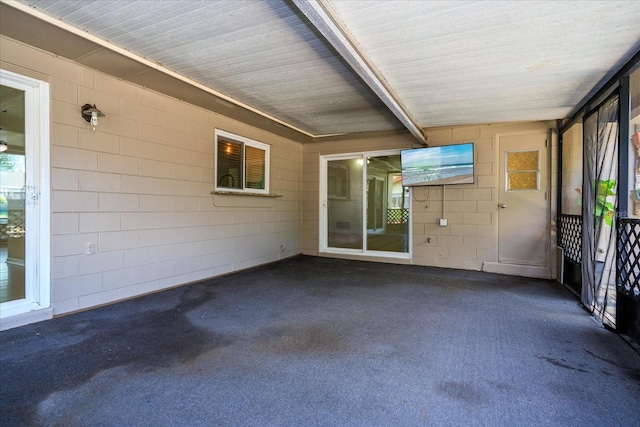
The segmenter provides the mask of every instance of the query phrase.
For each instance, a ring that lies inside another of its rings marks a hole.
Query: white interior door
[[[548,132],[499,136],[499,162],[500,166],[498,224],[498,263],[544,267],[548,267],[549,213],[547,150]]]

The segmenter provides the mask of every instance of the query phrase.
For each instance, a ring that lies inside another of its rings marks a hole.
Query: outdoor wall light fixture
[[[86,104],[81,107],[81,113],[83,118],[88,122],[90,122],[93,131],[95,131],[98,125],[98,117],[105,117],[105,115],[97,108],[95,104],[94,105]]]
[[[3,152],[8,150],[8,147],[7,142],[0,140],[0,152]]]

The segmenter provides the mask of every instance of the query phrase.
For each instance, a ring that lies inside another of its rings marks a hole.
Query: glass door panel
[[[367,177],[367,226],[368,232],[376,233],[379,232],[384,231],[384,224],[383,216],[384,214],[386,201],[384,196],[385,182],[383,178],[377,177]]]
[[[390,152],[364,153],[341,156],[328,156],[321,172],[326,173],[326,189],[322,190],[321,230],[320,249],[336,253],[363,253],[374,256],[386,256],[406,258],[410,256],[410,193],[408,187],[403,187],[401,176],[401,161],[399,151]]]
[[[25,161],[25,133],[24,110],[25,97],[23,91],[5,86],[0,86],[0,142],[0,217],[0,303],[17,300],[25,299],[25,239],[26,235],[25,204],[26,170]]]
[[[363,249],[363,217],[362,213],[363,199],[363,158],[351,158],[353,159],[334,160],[327,162],[327,216],[328,248]]]
[[[405,253],[409,253],[409,193],[408,188],[402,186],[400,167],[400,154],[395,155],[375,156],[367,157],[367,220],[366,249],[370,251],[379,251]]]

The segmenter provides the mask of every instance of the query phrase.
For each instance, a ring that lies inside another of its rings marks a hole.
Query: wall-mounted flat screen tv
[[[474,184],[474,152],[473,143],[464,143],[452,145],[401,150],[401,169],[403,186],[420,186],[462,184]]]

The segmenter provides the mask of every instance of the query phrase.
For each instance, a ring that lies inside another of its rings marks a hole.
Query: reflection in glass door
[[[327,215],[328,247],[354,249],[363,249],[362,229],[363,225],[362,209],[363,203],[363,187],[362,180],[363,174],[362,157],[329,161],[327,165]]]
[[[371,251],[402,253],[409,253],[409,193],[407,188],[402,186],[400,170],[400,154],[380,155],[367,157],[367,165],[366,170],[368,186],[368,197],[367,212],[368,224],[366,238],[366,250]]]
[[[0,150],[0,217],[0,303],[21,299],[25,299],[25,239],[26,235],[25,206],[26,172],[25,161],[25,128],[24,111],[25,95],[24,91],[0,85]]]
[[[367,225],[368,233],[378,233],[384,231],[385,222],[384,219],[386,201],[384,196],[385,182],[382,177],[369,176],[367,179]]]
[[[328,250],[333,252],[382,254],[386,256],[397,256],[408,257],[410,245],[410,202],[408,188],[402,186],[400,167],[400,154],[395,152],[389,154],[375,153],[344,156],[326,160],[326,190],[321,196],[323,203],[321,222],[323,232],[327,235],[321,237],[321,250]]]

